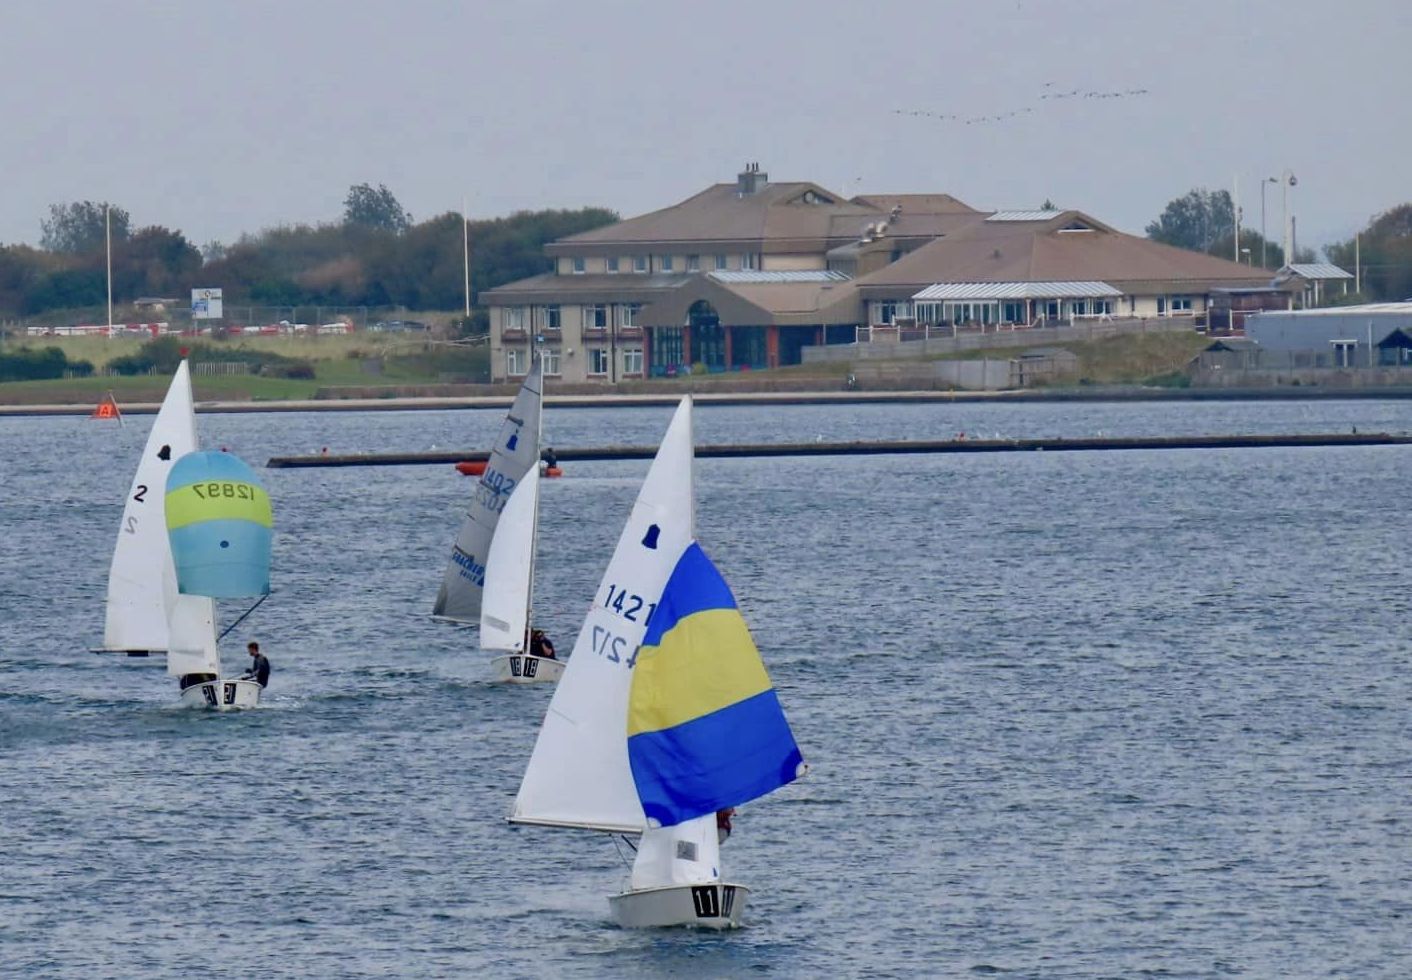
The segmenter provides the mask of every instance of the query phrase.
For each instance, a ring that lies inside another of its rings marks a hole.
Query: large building
[[[481,297],[489,308],[493,379],[514,378],[527,372],[532,348],[541,351],[547,376],[565,381],[613,381],[696,371],[737,371],[799,364],[804,346],[854,342],[860,326],[906,323],[963,328],[973,325],[1028,324],[1086,316],[1171,316],[1204,313],[1214,289],[1269,285],[1269,275],[1239,264],[1125,235],[1078,211],[981,212],[946,194],[863,195],[848,199],[810,182],[772,183],[756,164],[743,169],[734,183],[714,185],[674,206],[553,242],[545,249],[556,265],[553,271],[493,289]]]

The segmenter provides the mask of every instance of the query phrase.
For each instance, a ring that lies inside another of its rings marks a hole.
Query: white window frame
[[[507,306],[502,309],[502,330],[524,330],[524,306]]]
[[[643,374],[643,349],[631,347],[622,349],[621,355],[622,359],[622,371],[623,375]]]
[[[606,329],[608,322],[608,309],[606,304],[589,304],[582,307],[582,324],[584,329]]]
[[[724,254],[716,254],[714,257],[714,265],[716,270],[719,271],[727,270],[729,267],[729,263],[728,256]]]
[[[685,266],[685,271],[691,273],[700,271],[700,255],[686,255]]]
[[[583,275],[586,271],[586,264],[584,256],[571,256],[571,273],[575,275]]]
[[[670,272],[674,271],[674,256],[670,254],[663,254],[659,259],[660,270],[666,272]]]
[[[611,361],[610,351],[606,348],[598,347],[589,347],[588,352],[588,366],[587,373],[591,376],[606,376],[609,372]]]
[[[621,315],[622,313],[621,325],[625,327],[637,327],[640,325],[636,321],[642,309],[642,304],[638,303],[627,303],[622,306]]]
[[[1176,313],[1183,312],[1187,313],[1192,312],[1193,306],[1192,297],[1189,295],[1173,295],[1169,297],[1168,308],[1170,313]]]
[[[560,369],[560,353],[557,348],[545,347],[540,349],[541,362],[543,366],[543,371],[546,376],[559,376],[561,372]]]
[[[741,270],[757,270],[760,266],[758,253],[750,252],[744,252],[741,256]]]
[[[636,273],[646,273],[650,271],[650,265],[649,256],[641,254],[633,255],[633,271]]]
[[[523,348],[513,347],[505,349],[507,377],[524,377],[527,373],[527,366],[524,362],[528,359],[525,356],[526,352]]]
[[[541,307],[541,327],[545,330],[562,330],[562,313],[561,306],[557,304],[547,304]]]
[[[615,255],[606,257],[605,262],[606,273],[615,274],[619,272],[619,257]]]

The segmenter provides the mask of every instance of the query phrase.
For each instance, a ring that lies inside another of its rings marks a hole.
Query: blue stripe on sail
[[[629,761],[646,818],[667,827],[760,797],[796,779],[803,760],[773,688],[760,694],[674,728],[632,736],[628,740]]]
[[[663,635],[671,630],[681,619],[701,611],[713,609],[736,609],[737,604],[727,583],[696,541],[692,541],[679,559],[664,588],[656,609],[652,613],[642,646],[657,646]]]

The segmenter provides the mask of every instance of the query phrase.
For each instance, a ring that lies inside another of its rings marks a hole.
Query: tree
[[[380,183],[376,189],[366,183],[351,186],[345,201],[344,225],[361,226],[401,233],[407,230],[411,223],[411,215],[407,213],[386,186]]]
[[[1399,301],[1412,297],[1412,203],[1404,203],[1374,217],[1360,234],[1356,245],[1354,238],[1327,246],[1324,251],[1330,261],[1349,271],[1355,271],[1355,257],[1362,270],[1362,291],[1370,299],[1380,301]]]
[[[1145,228],[1148,239],[1191,250],[1211,253],[1214,245],[1224,237],[1227,247],[1226,256],[1231,254],[1229,247],[1234,226],[1234,208],[1230,193],[1224,190],[1212,192],[1202,188],[1196,188],[1179,198],[1170,201],[1159,218]]]
[[[45,250],[80,255],[103,251],[105,247],[107,221],[111,221],[112,240],[116,243],[127,239],[129,231],[129,214],[125,209],[102,202],[84,201],[61,205],[50,205],[50,218],[41,222],[42,234],[41,245]]]

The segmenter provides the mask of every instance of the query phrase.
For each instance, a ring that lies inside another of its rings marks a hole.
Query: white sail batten
[[[488,550],[480,623],[480,644],[483,649],[524,653],[529,618],[540,479],[538,466],[532,466],[512,493],[502,513]]]
[[[164,500],[167,475],[175,461],[198,447],[188,363],[180,362],[148,436],[124,508],[109,575],[103,648],[109,650],[135,650],[160,651],[168,649],[169,596],[176,595],[175,577],[164,514]]]
[[[692,406],[689,396],[678,406],[614,552],[546,714],[510,818],[514,822],[624,832],[644,830],[646,822],[629,765],[625,722],[633,663],[646,630],[646,622],[679,558],[692,539],[694,530]]]
[[[538,468],[540,453],[539,441],[542,394],[542,365],[536,358],[520,389],[501,428],[456,539],[433,610],[433,616],[458,622],[478,623],[480,619],[488,551],[507,499],[529,470]]]

